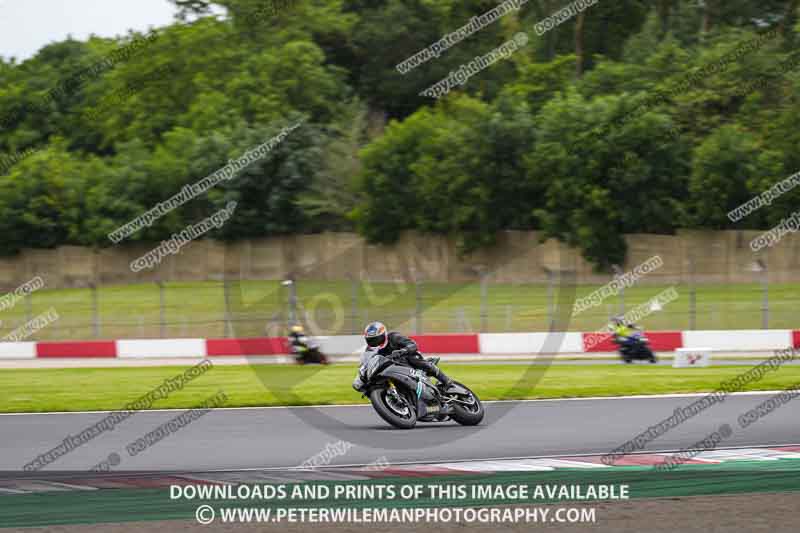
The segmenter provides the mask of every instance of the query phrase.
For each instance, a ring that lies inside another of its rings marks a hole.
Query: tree
[[[314,225],[323,228],[350,229],[350,216],[366,200],[358,187],[357,178],[362,171],[362,163],[359,157],[359,150],[367,143],[368,111],[360,102],[354,101],[350,105],[345,116],[339,121],[329,127],[330,132],[324,142],[322,169],[313,176],[307,192],[299,196],[296,203],[306,216],[314,220]]]
[[[714,132],[697,148],[692,161],[692,171],[689,183],[688,217],[687,222],[691,227],[698,227],[720,229],[728,227],[732,224],[727,216],[728,212],[750,200],[755,195],[761,193],[760,186],[764,181],[773,181],[779,176],[780,164],[777,154],[768,150],[762,150],[754,136],[743,129],[734,125],[724,125]],[[751,215],[741,222],[744,227],[759,227],[758,223],[763,221],[765,212]]]
[[[587,101],[574,90],[562,97],[557,96],[543,108],[537,119],[539,133],[536,146],[526,159],[527,172],[532,178],[547,184],[542,207],[534,210],[544,232],[544,238],[553,237],[580,248],[586,258],[602,271],[624,261],[626,250],[623,234],[632,232],[671,233],[676,227],[675,217],[685,196],[686,178],[686,148],[669,134],[672,123],[668,116],[655,110],[643,114],[619,127],[612,128],[603,135],[591,135],[594,129],[601,128],[629,104],[624,97],[605,97]]]
[[[527,105],[510,97],[501,98],[496,105],[489,105],[467,96],[460,96],[441,103],[433,109],[423,109],[402,122],[391,122],[385,135],[364,149],[362,181],[365,194],[363,206],[356,210],[356,222],[368,238],[381,242],[393,242],[405,228],[450,235],[456,238],[461,252],[468,253],[483,245],[493,244],[499,229],[531,229],[535,222],[532,212],[544,189],[543,185],[525,175],[523,159],[532,148],[535,137],[535,128]]]

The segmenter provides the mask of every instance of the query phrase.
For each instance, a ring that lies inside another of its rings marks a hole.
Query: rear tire
[[[411,429],[415,427],[417,420],[416,411],[407,398],[399,391],[400,396],[406,405],[407,413],[404,415],[398,412],[397,408],[390,406],[391,399],[385,398],[389,392],[389,388],[376,388],[370,392],[369,397],[373,407],[380,417],[393,426],[400,429]]]
[[[453,403],[453,413],[450,415],[452,419],[462,425],[469,426],[473,426],[478,424],[483,420],[485,413],[484,408],[478,397],[469,388],[458,382],[453,382],[470,392],[470,399],[474,400],[474,404],[467,406],[460,404]]]

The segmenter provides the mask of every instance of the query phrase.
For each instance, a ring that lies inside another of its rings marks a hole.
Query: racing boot
[[[431,376],[437,379],[438,383],[437,387],[442,393],[446,393],[453,384],[453,381],[434,363],[438,362],[439,358],[432,358],[424,361],[420,367],[425,371],[427,375]]]
[[[437,367],[434,376],[439,382],[438,387],[443,393],[447,393],[454,384],[453,380],[445,374]]]

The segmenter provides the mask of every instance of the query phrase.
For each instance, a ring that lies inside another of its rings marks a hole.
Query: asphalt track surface
[[[42,472],[61,470],[86,471],[115,452],[121,459],[113,471],[174,470],[201,471],[295,467],[341,439],[354,445],[329,463],[333,466],[368,464],[381,457],[394,464],[410,462],[443,462],[486,459],[606,453],[673,413],[674,409],[693,403],[700,395],[681,396],[531,401],[486,403],[486,420],[477,427],[463,427],[454,423],[422,424],[410,431],[395,430],[386,425],[369,406],[335,406],[316,408],[259,408],[219,409],[208,413],[133,457],[125,450],[127,445],[183,412],[174,410],[140,412],[48,465]],[[739,415],[770,397],[773,393],[744,393],[731,396],[671,430],[646,446],[649,451],[678,450],[692,445],[727,423],[734,431],[719,447],[743,447],[800,443],[800,429],[794,404],[785,405],[743,430],[736,421]],[[2,442],[0,472],[20,472],[26,463],[61,443],[67,435],[74,435],[105,417],[107,412],[0,415]]]

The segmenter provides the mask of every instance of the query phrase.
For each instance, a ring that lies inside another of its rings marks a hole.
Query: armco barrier
[[[193,357],[206,357],[206,339],[154,339],[140,340],[136,340],[120,340],[116,341],[117,349],[117,357],[122,358],[170,358]]]
[[[441,354],[480,354],[478,334],[452,334],[450,335],[418,335],[412,336],[418,345],[419,349],[422,353]]]
[[[682,332],[678,331],[666,331],[662,332],[646,332],[646,335],[649,340],[652,349],[656,351],[674,351],[684,346]]]
[[[265,337],[238,339],[140,339],[109,341],[28,342],[0,342],[0,359],[65,358],[200,358],[208,356],[284,356],[290,351],[285,337]],[[544,353],[576,354],[587,353],[614,352],[616,347],[609,338],[597,337],[598,333],[541,333],[474,334],[413,335],[423,353],[434,355],[442,354],[489,355],[522,355]],[[800,330],[722,330],[718,331],[677,331],[645,332],[655,352],[670,352],[682,347],[708,347],[715,351],[744,352],[767,352],[792,346],[800,348]],[[357,335],[316,337],[324,353],[332,355],[351,355],[360,353],[364,346],[362,338]]]
[[[674,331],[670,332],[645,332],[651,347],[655,351],[674,351],[683,346],[683,334],[679,331]],[[614,343],[610,334],[599,332],[594,333],[583,333],[583,352],[613,352],[617,350],[617,346]]]
[[[714,331],[683,331],[684,346],[688,348],[697,347],[709,347],[716,351],[775,350],[790,347],[793,341],[791,330],[716,330]]]
[[[37,342],[0,342],[0,359],[32,359],[37,357]]]
[[[595,332],[591,333],[582,333],[583,348],[582,352],[611,352],[616,350],[616,345],[613,343],[611,335],[605,332]]]
[[[583,352],[582,334],[577,332],[555,333],[542,333],[480,334],[480,350],[476,353],[487,354],[536,354],[545,352],[556,353],[579,353]]]
[[[323,353],[335,355],[349,355],[362,352],[365,345],[364,337],[360,335],[345,335],[341,336],[322,336],[314,338],[320,344],[320,349]],[[285,351],[281,353],[287,353]]]
[[[212,356],[258,355],[280,355],[288,353],[288,343],[285,337],[272,337],[270,338],[221,339],[210,339],[206,340],[206,356]]]
[[[86,357],[106,357],[113,358],[117,356],[116,341],[66,341],[62,342],[36,342],[36,356],[40,358],[63,358]]]

